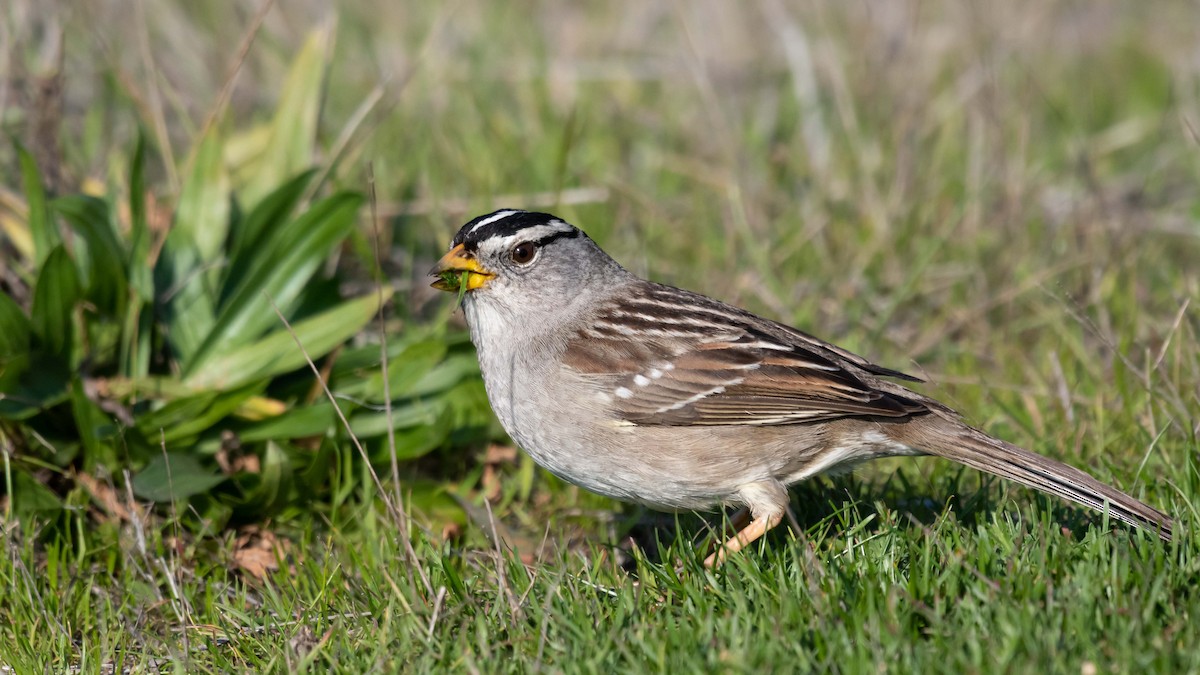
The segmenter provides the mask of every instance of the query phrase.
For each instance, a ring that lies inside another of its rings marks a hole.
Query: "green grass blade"
[[[129,185],[130,233],[129,280],[133,289],[144,302],[152,302],[154,290],[151,270],[148,259],[150,248],[150,238],[146,210],[145,161],[145,140],[143,134],[139,133],[131,163]]]
[[[77,376],[72,378],[70,393],[71,410],[84,452],[84,464],[89,470],[97,464],[111,458],[105,456],[102,446],[102,429],[111,428],[107,415],[87,396],[82,378]]]
[[[152,270],[149,259],[150,249],[150,235],[146,218],[144,165],[145,159],[145,146],[144,135],[139,132],[130,170],[129,193],[130,220],[129,251],[127,272],[130,294],[130,300],[126,308],[122,329],[118,367],[120,372],[127,377],[143,377],[149,372],[152,318],[144,309],[154,300],[154,287]]]

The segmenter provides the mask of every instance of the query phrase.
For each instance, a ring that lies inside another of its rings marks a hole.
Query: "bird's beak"
[[[467,292],[481,287],[494,277],[493,273],[486,271],[472,254],[466,251],[463,244],[455,246],[439,260],[429,272],[430,276],[435,276],[439,278],[430,285],[440,290],[451,292],[458,292],[461,285]],[[466,277],[464,282],[463,276],[464,272]]]

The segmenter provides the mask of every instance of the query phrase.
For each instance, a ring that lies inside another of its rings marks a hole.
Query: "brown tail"
[[[1083,471],[992,437],[973,429],[967,429],[968,433],[961,434],[954,437],[942,436],[934,442],[926,442],[921,449],[933,454],[1096,509],[1126,523],[1155,532],[1164,540],[1171,541],[1173,521],[1171,517],[1110,486],[1099,481]]]

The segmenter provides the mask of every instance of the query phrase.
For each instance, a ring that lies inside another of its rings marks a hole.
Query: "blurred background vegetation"
[[[487,405],[472,350],[450,299],[428,289],[424,274],[463,221],[499,206],[549,210],[580,226],[630,270],[748,307],[930,380],[923,390],[967,412],[972,421],[1025,446],[1088,467],[1134,492],[1194,462],[1200,425],[1200,313],[1200,68],[1194,34],[1200,15],[1190,3],[1076,2],[651,3],[447,2],[152,2],[11,0],[0,13],[0,385],[1,519],[33,540],[72,550],[119,538],[137,519],[168,516],[185,527],[184,558],[201,558],[212,547],[240,566],[247,532],[351,526],[361,505],[396,494],[435,540],[479,542],[482,505],[536,545],[552,513],[555,530],[613,543],[613,504],[560,484],[509,448]],[[907,463],[892,496],[930,498],[940,513],[955,469]],[[1152,503],[1167,504],[1173,490],[1160,482]],[[870,480],[895,468],[885,465],[859,473]],[[341,423],[322,382],[347,418]]]

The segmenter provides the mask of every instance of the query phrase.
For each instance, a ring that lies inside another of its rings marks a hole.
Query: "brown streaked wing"
[[[747,327],[725,325],[718,340],[705,339],[700,330],[692,333],[682,330],[671,335],[637,341],[626,338],[597,337],[594,331],[586,331],[570,342],[564,355],[564,364],[592,379],[611,397],[613,407],[624,420],[640,425],[770,425],[802,423],[863,415],[898,417],[927,412],[928,408],[915,400],[870,387],[843,365],[801,345],[784,345]]]

